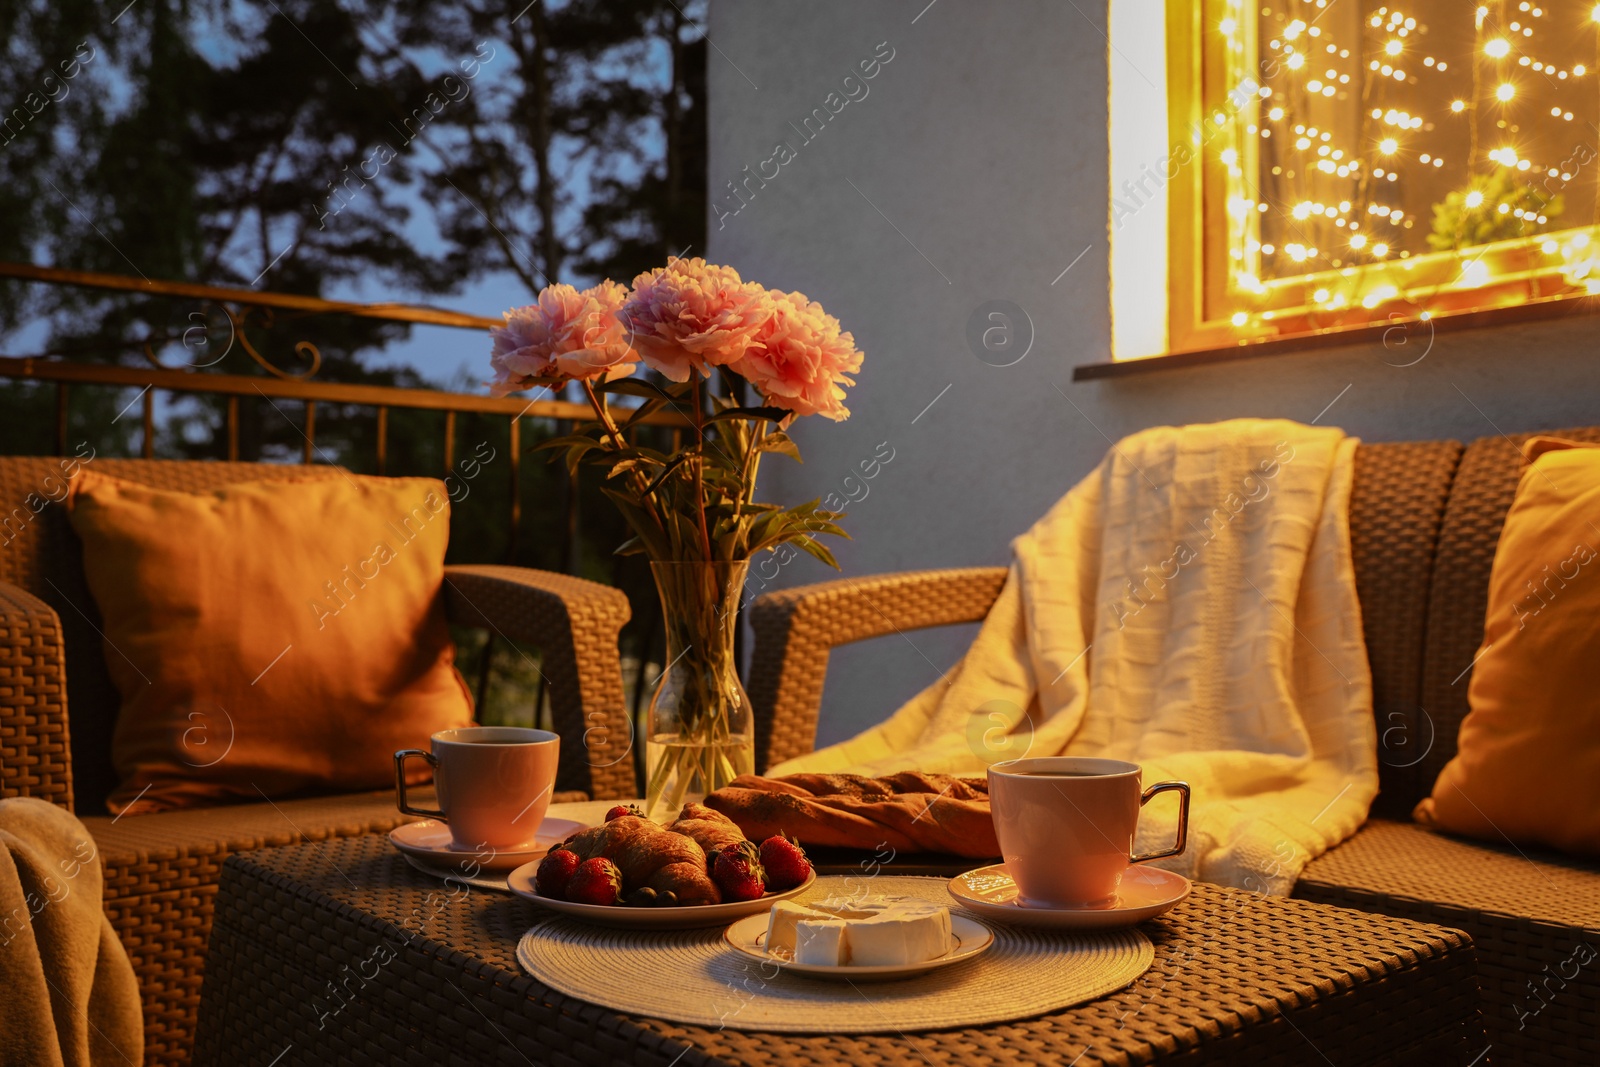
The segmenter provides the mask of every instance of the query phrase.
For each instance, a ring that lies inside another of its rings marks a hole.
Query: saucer
[[[735,922],[724,931],[724,940],[738,952],[755,960],[781,968],[783,972],[843,981],[884,981],[910,977],[974,958],[993,946],[995,935],[982,923],[961,914],[951,914],[952,949],[943,955],[918,963],[867,966],[851,965],[800,964],[768,952],[764,947],[770,916],[759,914]]]
[[[402,825],[390,831],[389,838],[398,850],[425,862],[432,869],[447,868],[467,874],[475,874],[471,867],[486,871],[507,871],[541,858],[555,845],[574,832],[584,828],[584,824],[567,819],[547,818],[541,823],[534,840],[511,849],[458,849],[453,845],[448,825],[436,820],[426,820]]]
[[[1003,863],[973,870],[952,879],[948,887],[951,896],[962,906],[986,918],[1017,925],[1066,929],[1096,929],[1129,926],[1166,912],[1183,900],[1189,893],[1191,884],[1186,877],[1157,868],[1130,864],[1124,873],[1115,899],[1108,905],[1085,907],[1027,907],[1019,902],[1017,885]]]
[[[505,874],[481,871],[475,875],[468,873],[472,869],[469,863],[464,870],[429,864],[408,853],[403,853],[403,857],[409,865],[425,874],[441,879],[452,885],[459,884],[504,893],[510,893]]]

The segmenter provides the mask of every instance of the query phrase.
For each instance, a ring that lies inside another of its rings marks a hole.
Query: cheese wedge
[[[875,966],[910,964],[947,954],[953,942],[948,908],[920,899],[877,896],[863,900],[825,901],[806,906],[779,901],[771,909],[766,945],[767,951],[802,964]]]
[[[846,920],[828,918],[819,920],[800,920],[796,927],[796,942],[793,956],[796,963],[811,965],[844,965],[851,962],[850,947],[847,939],[848,925]]]
[[[846,924],[850,964],[862,966],[875,966],[917,963],[943,955],[951,949],[952,935],[949,910],[942,905],[920,900],[905,900],[892,904],[870,917],[857,920],[841,920]]]
[[[765,947],[768,952],[781,957],[792,958],[796,947],[797,924],[803,919],[828,919],[833,917],[826,913],[785,901],[777,901],[771,909]]]

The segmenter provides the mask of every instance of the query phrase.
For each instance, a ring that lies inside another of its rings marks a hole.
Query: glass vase
[[[675,814],[684,802],[696,801],[754,769],[754,732],[750,700],[738,676],[734,642],[738,608],[749,563],[651,562],[663,614],[665,637],[665,666],[647,711],[646,814],[653,817],[660,813]]]

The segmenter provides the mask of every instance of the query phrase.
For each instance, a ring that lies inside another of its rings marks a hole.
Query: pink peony
[[[743,354],[752,337],[771,315],[772,301],[766,290],[757,284],[744,282],[733,268],[707,264],[702,258],[673,259],[668,265],[639,275],[621,317],[632,329],[633,342],[644,362],[674,382],[687,382],[693,369],[708,375],[708,367],[734,364]]]
[[[754,384],[769,404],[803,415],[820,414],[834,421],[842,421],[849,416],[841,386],[856,384],[849,375],[859,371],[864,358],[850,333],[841,331],[840,322],[801,293],[773,293],[773,314],[754,337],[742,357],[730,368]]]
[[[501,396],[531,386],[537,378],[561,377],[575,380],[602,377],[608,380],[632,374],[638,358],[617,315],[628,295],[625,288],[608,280],[581,292],[566,284],[551,285],[540,292],[537,303],[505,312],[505,326],[492,328],[491,364],[497,377],[489,383],[492,395]]]

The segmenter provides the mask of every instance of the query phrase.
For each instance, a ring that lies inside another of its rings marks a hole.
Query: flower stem
[[[704,404],[704,380],[702,376],[694,376],[694,414],[699,450],[694,462],[693,485],[696,501],[696,511],[704,558],[708,562],[712,562],[713,558],[705,512],[705,499],[702,472],[703,468],[705,443]]]
[[[753,503],[762,452],[758,448],[767,435],[767,425],[765,420],[754,420],[756,424],[753,428],[750,437],[750,443],[745,456],[743,473],[743,490],[740,501],[743,506]],[[748,535],[750,522],[742,513],[737,520],[742,542]],[[740,543],[741,557],[748,556],[748,544]]]
[[[749,453],[746,462],[744,503],[748,504],[753,502],[759,468],[762,454],[759,447],[764,441],[768,433],[768,427],[765,420],[756,420],[757,424],[752,433]]]
[[[583,379],[581,383],[585,393],[602,426],[611,439],[615,448],[621,450],[628,448],[627,444],[615,422],[609,414],[609,410],[603,399],[594,390],[589,380]],[[630,477],[641,504],[659,529],[665,532],[663,524],[651,498],[647,493],[648,483],[636,469]]]

